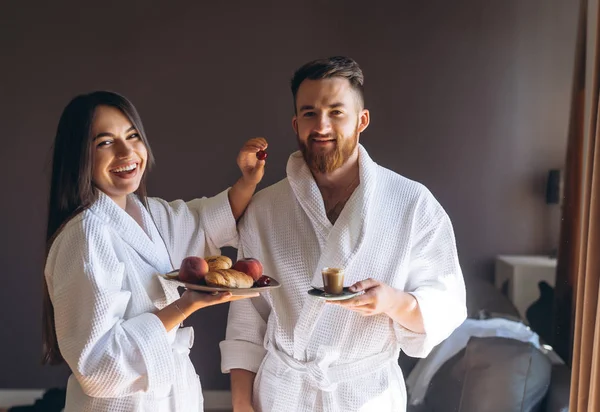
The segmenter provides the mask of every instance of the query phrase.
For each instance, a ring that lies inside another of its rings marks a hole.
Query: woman
[[[176,285],[157,276],[177,268],[185,256],[205,256],[219,254],[219,248],[226,245],[235,246],[237,238],[236,221],[244,211],[264,173],[264,160],[257,160],[256,153],[268,146],[263,138],[249,140],[238,155],[237,162],[243,176],[229,189],[214,197],[168,203],[160,199],[146,197],[145,184],[146,171],[154,161],[138,112],[126,98],[112,92],[96,92],[74,98],[64,110],[59,123],[54,148],[47,237],[47,257],[45,269],[45,360],[49,363],[67,362],[73,372],[68,381],[65,411],[202,411],[203,403],[200,383],[189,358],[189,350],[193,341],[193,328],[180,328],[181,323],[197,309],[242,298],[226,293],[212,295],[188,291],[179,296]]]

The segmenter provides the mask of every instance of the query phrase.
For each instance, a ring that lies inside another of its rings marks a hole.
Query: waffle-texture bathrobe
[[[154,312],[179,298],[176,284],[158,279],[156,275],[177,268],[185,256],[218,254],[220,246],[237,244],[237,233],[227,194],[223,192],[215,197],[198,199],[190,202],[177,201],[169,203],[159,199],[148,198],[150,214],[133,194],[128,197],[128,204],[141,209],[144,228],[102,192],[94,204],[68,222],[52,244],[44,271],[54,309],[57,335],[61,353],[72,371],[67,387],[66,412],[110,411],[115,412],[203,411],[203,400],[199,379],[189,358],[189,351],[194,339],[193,328],[175,328],[168,333]]]
[[[257,412],[359,411],[402,412],[407,404],[405,384],[397,360],[401,350],[414,357],[424,357],[466,318],[465,289],[450,219],[431,193],[424,186],[373,163],[363,146],[359,146],[359,167],[360,183],[333,226],[326,217],[322,197],[311,173],[299,152],[291,154],[287,167],[287,178],[256,194],[238,228],[240,238],[239,249],[241,256],[258,258],[263,264],[265,274],[276,278],[283,286],[257,298],[231,303],[226,338],[221,344],[223,373],[235,368],[256,372],[252,404]],[[322,286],[322,267],[344,267],[346,286],[370,277],[416,296],[423,318],[426,333],[420,334],[407,330],[383,314],[365,317],[339,306],[329,305],[307,294],[311,286]]]

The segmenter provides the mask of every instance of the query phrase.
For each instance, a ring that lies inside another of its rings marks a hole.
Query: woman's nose
[[[130,156],[133,151],[133,149],[131,145],[126,141],[121,141],[117,146],[117,156],[120,158],[126,158]]]

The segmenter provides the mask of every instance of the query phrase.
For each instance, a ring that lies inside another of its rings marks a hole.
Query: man
[[[404,411],[406,407],[406,388],[397,361],[401,350],[414,357],[424,357],[466,318],[464,282],[458,260],[452,225],[445,211],[426,188],[374,163],[359,142],[359,135],[369,126],[369,111],[364,108],[362,71],[355,61],[344,56],[308,62],[296,72],[292,80],[295,111],[292,123],[301,150],[289,157],[286,178],[256,194],[240,224],[239,256],[258,258],[263,263],[265,274],[275,277],[282,287],[257,298],[231,303],[225,342],[221,342],[222,371],[231,374],[232,396],[235,411],[287,412],[292,411]],[[324,267],[344,268],[345,284],[361,294],[346,301],[326,302],[308,295],[311,286],[323,286],[321,272]]]

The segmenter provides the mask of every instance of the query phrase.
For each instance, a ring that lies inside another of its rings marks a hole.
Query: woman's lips
[[[134,177],[137,174],[139,167],[138,163],[134,162],[135,163],[131,163],[124,165],[119,166],[109,171],[113,174],[121,178],[125,178],[125,179]]]

